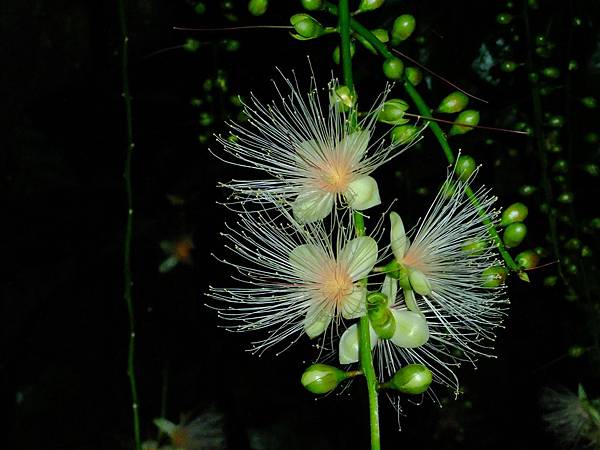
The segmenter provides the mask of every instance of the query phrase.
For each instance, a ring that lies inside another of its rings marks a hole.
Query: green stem
[[[477,208],[484,224],[488,226],[488,233],[495,243],[500,253],[509,269],[516,272],[522,272],[511,256],[508,252],[492,221],[486,212],[480,208],[480,203],[472,190],[468,187],[465,192],[470,200]],[[350,19],[350,28],[360,35],[372,45],[380,55],[387,59],[395,56],[382,42],[365,27],[354,19]],[[429,128],[436,138],[449,164],[455,163],[455,155],[447,140],[443,131],[437,123],[430,121]],[[428,117],[432,117],[432,111],[421,96],[415,87],[410,82],[404,81],[404,88],[415,104],[420,114]],[[338,14],[337,8],[329,3],[325,3],[325,9],[332,14]]]
[[[130,385],[132,405],[132,414],[135,448],[137,450],[141,450],[139,407],[134,364],[135,360],[135,321],[132,296],[131,247],[133,228],[133,199],[131,177],[131,169],[132,155],[134,147],[133,136],[131,95],[130,96],[128,65],[128,35],[125,0],[119,0],[119,15],[122,43],[121,53],[122,71],[122,96],[124,100],[126,123],[126,137],[127,141],[125,165],[123,177],[124,177],[127,205],[127,214],[124,247],[124,298],[127,306],[129,321],[129,336],[127,366],[127,373]]]

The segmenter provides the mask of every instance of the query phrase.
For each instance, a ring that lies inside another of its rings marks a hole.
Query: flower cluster
[[[297,82],[284,78],[289,93],[284,95],[278,87],[279,101],[264,106],[255,96],[245,108],[248,125],[230,124],[233,134],[229,138],[217,137],[224,151],[219,157],[239,166],[255,169],[263,178],[232,181],[223,185],[231,190],[230,204],[238,206],[238,221],[223,233],[235,261],[222,260],[239,272],[236,281],[242,285],[229,288],[211,287],[208,295],[218,301],[214,306],[229,329],[236,331],[266,330],[266,336],[254,342],[252,350],[259,353],[277,344],[287,348],[304,335],[333,341],[341,335],[337,347],[340,364],[352,364],[359,360],[358,327],[349,321],[368,315],[372,347],[382,383],[403,367],[419,364],[430,369],[434,381],[459,391],[454,368],[463,361],[474,362],[478,356],[490,354],[495,331],[504,317],[507,300],[501,282],[486,282],[485,271],[498,263],[487,230],[495,222],[494,199],[484,187],[474,193],[478,201],[474,203],[471,186],[475,173],[462,181],[452,170],[414,233],[407,234],[399,214],[390,212],[390,244],[382,244],[383,233],[354,237],[354,215],[381,203],[377,181],[371,175],[377,168],[404,150],[375,135],[374,127],[386,96],[358,122],[356,110],[347,110],[335,95],[339,88],[335,80],[329,83],[325,108],[313,78],[310,91],[303,96]],[[378,267],[390,255],[393,261]]]

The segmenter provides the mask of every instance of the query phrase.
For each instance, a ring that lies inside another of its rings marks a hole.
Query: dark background
[[[4,212],[0,388],[9,416],[0,449],[131,449],[130,398],[126,369],[128,326],[123,290],[123,240],[127,206],[122,177],[126,146],[117,3],[58,0],[4,0],[0,7],[1,51],[0,96],[3,104],[2,185]],[[133,180],[135,223],[132,246],[133,292],[138,336],[136,363],[143,439],[156,436],[152,420],[161,414],[161,397],[168,418],[176,423],[181,413],[193,417],[211,406],[224,413],[231,449],[339,449],[368,448],[367,394],[359,381],[342,394],[317,401],[299,385],[300,374],[316,353],[306,341],[280,356],[270,352],[259,358],[244,351],[251,336],[230,334],[219,328],[213,311],[204,306],[207,285],[228,285],[227,269],[209,256],[223,253],[218,234],[228,213],[214,202],[224,197],[216,182],[230,179],[236,171],[211,157],[212,133],[226,131],[222,121],[238,116],[228,97],[253,91],[270,100],[275,67],[297,71],[299,81],[309,79],[308,54],[318,79],[327,80],[330,72],[340,73],[329,55],[337,43],[335,35],[308,42],[294,41],[284,29],[193,33],[172,30],[172,26],[225,26],[287,23],[290,15],[302,11],[299,2],[273,1],[264,17],[251,17],[243,0],[228,5],[210,1],[202,15],[186,0],[138,0],[127,5],[130,34],[130,73],[134,129]],[[562,385],[574,391],[581,381],[591,396],[599,396],[596,264],[593,258],[574,262],[580,270],[546,288],[543,280],[557,274],[557,263],[532,272],[530,285],[510,277],[511,313],[498,337],[495,360],[481,360],[476,371],[464,366],[459,373],[465,392],[455,401],[440,387],[444,407],[405,404],[402,433],[398,433],[395,412],[382,400],[383,448],[418,446],[422,448],[554,448],[555,438],[544,429],[539,398],[543,386]],[[388,1],[383,9],[360,18],[370,26],[389,26],[398,13],[414,13],[423,42],[412,40],[400,48],[440,74],[490,102],[471,104],[482,112],[482,124],[511,128],[532,117],[530,85],[523,67],[508,75],[497,69],[507,53],[521,64],[533,45],[524,33],[522,1],[513,2],[514,28],[498,26],[494,17],[507,9],[506,2],[438,1]],[[592,250],[597,248],[597,230],[586,225],[597,215],[598,180],[581,168],[598,160],[598,145],[583,142],[585,133],[598,130],[598,111],[582,109],[578,98],[599,94],[598,3],[590,1],[540,1],[539,9],[529,9],[531,33],[542,33],[557,44],[548,62],[563,69],[556,94],[544,98],[544,110],[568,116],[560,140],[569,151],[569,183],[576,200],[567,212],[572,220],[558,223],[560,243],[578,235]],[[477,130],[451,142],[483,163],[481,181],[493,187],[502,207],[520,199],[530,204],[529,235],[523,248],[545,247],[544,264],[557,261],[548,242],[549,222],[540,205],[547,202],[541,191],[525,200],[518,194],[521,184],[540,186],[543,174],[532,138]],[[414,224],[445,174],[447,162],[430,136],[380,173],[384,203],[398,197],[403,216]],[[359,48],[353,62],[358,89],[366,105],[384,85],[379,58]],[[193,264],[182,264],[161,275],[157,267],[166,257],[158,243],[190,235],[194,241]],[[453,89],[429,76],[420,90],[432,106]],[[485,42],[495,57],[487,81],[478,76],[476,60]],[[228,90],[207,87],[204,80],[217,78],[219,70]],[[579,358],[568,357],[568,350],[576,344],[588,350]],[[200,44],[195,52],[180,48],[190,37]],[[564,76],[570,59],[577,59],[580,69]],[[238,51],[227,51],[227,39],[240,41]],[[571,25],[575,16],[583,18],[581,27]],[[323,13],[320,21],[334,23]]]

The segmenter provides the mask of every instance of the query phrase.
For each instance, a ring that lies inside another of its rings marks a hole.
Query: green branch
[[[488,233],[495,243],[499,252],[509,269],[515,272],[522,272],[511,256],[508,252],[493,222],[489,216],[484,210],[480,208],[480,203],[472,190],[468,187],[465,192],[473,204],[477,207],[483,223],[488,226]],[[383,43],[365,27],[354,19],[350,19],[350,27],[374,47],[380,55],[387,59],[395,57],[385,44]],[[456,158],[454,153],[448,142],[445,134],[439,125],[433,121],[429,121],[429,128],[436,138],[449,164],[453,164]],[[429,117],[432,115],[432,111],[421,96],[415,87],[407,79],[402,86],[415,104],[420,114]],[[337,15],[338,11],[336,6],[326,2],[325,9],[332,14]]]
[[[127,141],[125,165],[123,177],[124,177],[127,205],[127,213],[124,246],[124,298],[127,306],[129,321],[129,336],[127,366],[127,373],[130,385],[132,405],[132,414],[135,448],[137,450],[141,450],[139,407],[134,365],[135,359],[135,321],[132,296],[131,247],[133,228],[133,199],[131,177],[131,165],[134,146],[133,139],[132,108],[129,84],[128,61],[128,35],[125,0],[119,0],[119,15],[122,43],[121,51],[122,73],[122,96],[124,100],[126,123],[126,137]]]

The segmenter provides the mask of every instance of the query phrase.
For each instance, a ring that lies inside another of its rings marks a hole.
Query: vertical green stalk
[[[378,384],[374,369],[370,344],[369,321],[368,316],[362,316],[358,325],[359,333],[359,357],[361,368],[365,376],[367,385],[369,403],[370,421],[371,450],[380,450],[380,436],[378,402],[377,388]],[[355,91],[353,79],[350,43],[350,21],[349,0],[339,0],[339,27],[342,64],[344,83],[349,89],[353,96],[355,96]],[[354,214],[356,236],[364,236],[365,232],[364,219],[362,215],[358,212]],[[361,283],[366,286],[366,280],[361,280]]]
[[[129,338],[127,364],[127,374],[129,379],[131,394],[135,449],[141,450],[140,425],[138,407],[139,407],[134,366],[135,356],[135,321],[132,297],[131,247],[133,227],[133,199],[131,177],[131,169],[132,155],[134,147],[133,136],[131,95],[129,85],[128,62],[128,35],[125,0],[119,0],[119,15],[122,43],[121,51],[122,73],[122,96],[124,100],[126,123],[126,137],[127,141],[125,165],[123,176],[124,177],[127,205],[127,213],[124,246],[124,297],[127,307],[129,319]]]

